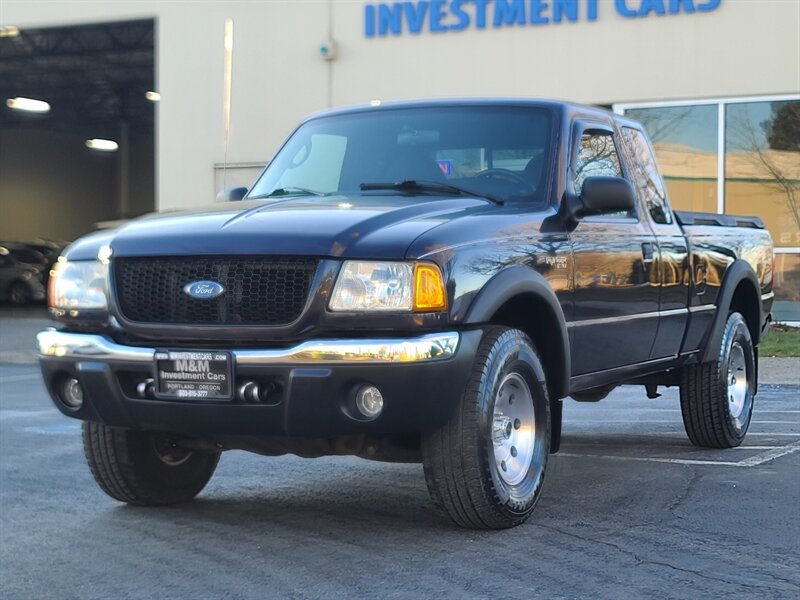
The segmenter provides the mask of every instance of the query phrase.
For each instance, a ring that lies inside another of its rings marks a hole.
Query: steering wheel
[[[493,178],[502,179],[522,185],[526,189],[535,190],[534,186],[520,175],[513,171],[501,168],[490,168],[475,174],[476,178],[492,179]]]

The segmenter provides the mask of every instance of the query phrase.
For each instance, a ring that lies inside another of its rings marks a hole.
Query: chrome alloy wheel
[[[729,355],[727,374],[728,379],[727,384],[727,390],[728,406],[731,417],[736,421],[740,422],[747,417],[746,413],[749,409],[749,384],[745,354],[744,349],[738,341],[732,345]]]
[[[508,373],[500,383],[494,403],[492,432],[493,454],[499,476],[507,485],[518,485],[528,473],[533,458],[536,438],[535,411],[531,391],[523,377],[517,373]]]

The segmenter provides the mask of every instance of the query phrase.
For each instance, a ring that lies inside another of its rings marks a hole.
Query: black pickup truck
[[[52,275],[49,306],[60,327],[38,333],[37,343],[46,387],[62,413],[82,420],[86,458],[100,487],[111,497],[131,504],[154,505],[189,501],[205,487],[223,450],[242,449],[266,455],[355,455],[374,460],[422,462],[433,501],[457,524],[474,528],[505,528],[526,520],[540,496],[549,454],[559,450],[563,398],[595,402],[621,384],[640,384],[655,398],[658,386],[679,386],[684,427],[694,445],[713,448],[737,447],[747,433],[757,389],[757,347],[770,322],[773,271],[771,238],[759,219],[672,211],[646,134],[638,123],[595,108],[550,101],[477,99],[397,103],[333,110],[308,118],[292,134],[251,189],[230,190],[227,201],[189,212],[161,213],[77,241],[64,252]]]

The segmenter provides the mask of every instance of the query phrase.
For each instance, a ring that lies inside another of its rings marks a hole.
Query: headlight
[[[65,310],[107,310],[107,272],[108,266],[98,261],[79,261],[71,262],[60,258],[51,273],[48,301],[50,307]]]
[[[347,311],[424,312],[442,310],[446,307],[443,279],[439,268],[432,263],[381,262],[365,261],[346,261],[339,274],[329,306],[332,311]]]

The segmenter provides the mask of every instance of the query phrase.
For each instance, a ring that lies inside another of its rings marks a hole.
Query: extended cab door
[[[572,370],[573,376],[631,365],[649,360],[658,327],[659,293],[659,280],[656,261],[657,251],[656,239],[648,223],[641,218],[641,212],[638,208],[631,211],[584,218],[578,221],[570,236],[575,264],[574,319],[570,324],[573,334]],[[611,123],[577,121],[572,130],[571,156],[567,184],[579,196],[585,178],[589,176],[628,176],[620,157],[615,131]]]
[[[669,206],[666,190],[658,170],[654,152],[645,134],[637,127],[621,126],[621,136],[630,167],[631,177],[640,202],[645,208],[643,215],[650,225],[656,238],[657,246],[656,263],[660,284],[659,303],[660,317],[658,330],[650,357],[654,359],[678,356],[688,320],[688,306],[690,280],[688,243]]]

